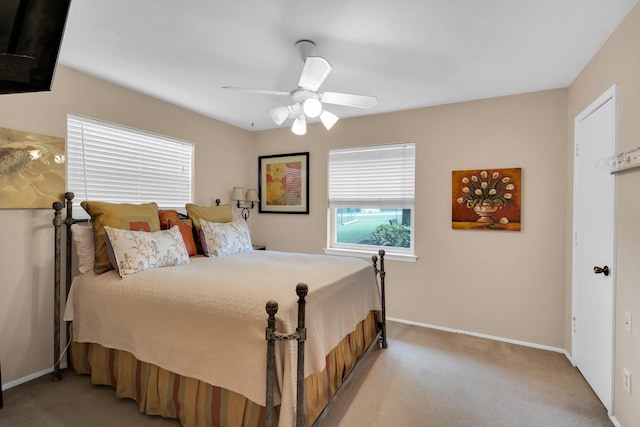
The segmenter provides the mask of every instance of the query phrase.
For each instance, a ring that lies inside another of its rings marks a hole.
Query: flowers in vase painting
[[[453,171],[453,191],[452,222],[453,228],[476,228],[514,230],[520,230],[520,203],[521,169],[516,167],[509,169],[489,169],[458,171]]]
[[[462,196],[457,199],[458,204],[465,203],[468,208],[473,209],[476,205],[481,204],[503,207],[510,202],[513,196],[513,190],[515,190],[515,186],[511,181],[511,177],[507,176],[501,177],[499,170],[489,172],[484,170],[478,175],[470,175],[470,177],[464,176],[461,182],[466,185],[462,188]]]

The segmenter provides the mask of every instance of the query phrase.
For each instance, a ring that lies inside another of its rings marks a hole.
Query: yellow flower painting
[[[283,213],[308,213],[308,153],[296,153],[290,155],[260,156],[260,163],[260,212]]]
[[[300,162],[290,163],[276,163],[268,164],[266,172],[267,173],[266,180],[267,189],[266,190],[266,205],[286,205],[288,197],[287,192],[287,170],[291,171],[290,174],[300,170],[301,166]],[[295,194],[296,190],[299,190],[299,184],[297,188],[293,188]],[[297,203],[294,201],[295,204],[299,204],[299,196]]]
[[[64,138],[43,135],[29,132],[5,128],[0,128],[0,208],[8,209],[27,208],[51,208],[54,201],[60,201],[65,190],[65,142]]]

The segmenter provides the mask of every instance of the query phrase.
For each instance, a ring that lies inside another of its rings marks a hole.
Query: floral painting
[[[456,171],[452,171],[452,229],[473,229],[521,231],[521,199],[522,191],[521,168],[508,168],[506,169],[485,169]]]
[[[259,156],[259,174],[260,212],[271,213],[308,213],[308,185],[308,153],[294,153],[294,154]]]
[[[65,190],[65,142],[63,138],[44,135],[6,128],[0,128],[0,208],[51,208],[53,202],[62,200],[62,196]]]

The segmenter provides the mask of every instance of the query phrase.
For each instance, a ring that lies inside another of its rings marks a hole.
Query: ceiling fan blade
[[[254,93],[271,95],[284,96],[289,96],[290,92],[267,90],[238,87],[228,86],[223,86],[222,89],[241,91]]]
[[[314,56],[310,56],[305,59],[304,67],[299,80],[298,86],[311,91],[316,92],[324,81],[333,68],[333,67],[325,58]]]
[[[360,95],[331,92],[325,92],[320,95],[320,102],[338,105],[361,108],[370,108],[376,106],[378,103],[377,97],[373,96]]]

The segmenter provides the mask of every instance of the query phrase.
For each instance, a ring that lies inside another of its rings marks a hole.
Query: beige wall
[[[287,128],[255,133],[254,156],[303,151],[310,151],[310,215],[252,214],[252,235],[255,241],[275,250],[321,253],[327,242],[327,176],[328,150],[332,148],[411,141],[416,142],[416,186],[415,249],[418,259],[415,263],[388,261],[388,315],[396,318],[560,348],[564,348],[565,236],[565,178],[566,162],[567,90],[554,90],[339,121],[329,133],[320,124],[310,125],[306,137],[297,137]],[[454,169],[522,167],[523,171],[523,223],[521,232],[451,230],[451,173]]]
[[[640,168],[616,174],[616,265],[615,269],[616,287],[614,394],[614,415],[623,427],[640,425],[640,388],[634,386],[640,383],[640,198],[638,189],[640,185]],[[640,39],[640,6],[636,6],[569,88],[568,104],[569,108],[569,137],[567,143],[567,152],[573,151],[573,118],[613,84],[618,83],[618,153],[640,146],[640,51],[637,44]],[[632,374],[632,396],[628,395],[622,388],[622,368],[627,368]],[[632,312],[634,323],[631,335],[623,330],[623,316],[625,311]],[[567,346],[570,346],[570,301],[568,299],[566,321]],[[570,251],[567,258],[568,284],[567,297],[570,297]],[[572,186],[572,156],[569,156],[568,187]]]
[[[311,198],[309,215],[252,214],[250,221],[255,242],[267,244],[270,249],[318,253],[326,246],[327,224],[326,195],[327,156],[329,148],[408,141],[414,141],[417,147],[416,198],[416,263],[388,262],[389,280],[388,301],[389,315],[401,319],[563,348],[564,288],[564,246],[565,224],[556,218],[564,218],[565,189],[557,182],[565,182],[567,90],[548,91],[340,121],[330,133],[317,124],[310,126],[306,138],[296,137],[286,128],[252,134],[60,66],[52,93],[11,95],[0,97],[0,126],[64,137],[67,111],[196,142],[195,203],[210,204],[217,196],[227,201],[230,188],[235,185],[254,186],[257,181],[257,155],[310,151]],[[47,210],[1,210],[2,232],[7,238],[0,246],[0,267],[4,272],[0,290],[7,297],[0,300],[0,354],[5,384],[51,367],[52,315],[51,213]],[[451,170],[489,167],[523,167],[523,230],[519,232],[497,232],[452,230],[450,224]]]
[[[66,137],[66,114],[73,113],[195,142],[195,203],[212,204],[217,197],[227,201],[232,185],[250,185],[244,170],[255,165],[251,158],[251,133],[133,92],[61,66],[57,69],[52,92],[0,96],[0,126],[62,137]],[[2,380],[5,384],[48,369],[53,365],[53,239],[52,210],[0,210],[0,344],[0,357],[2,368]]]

